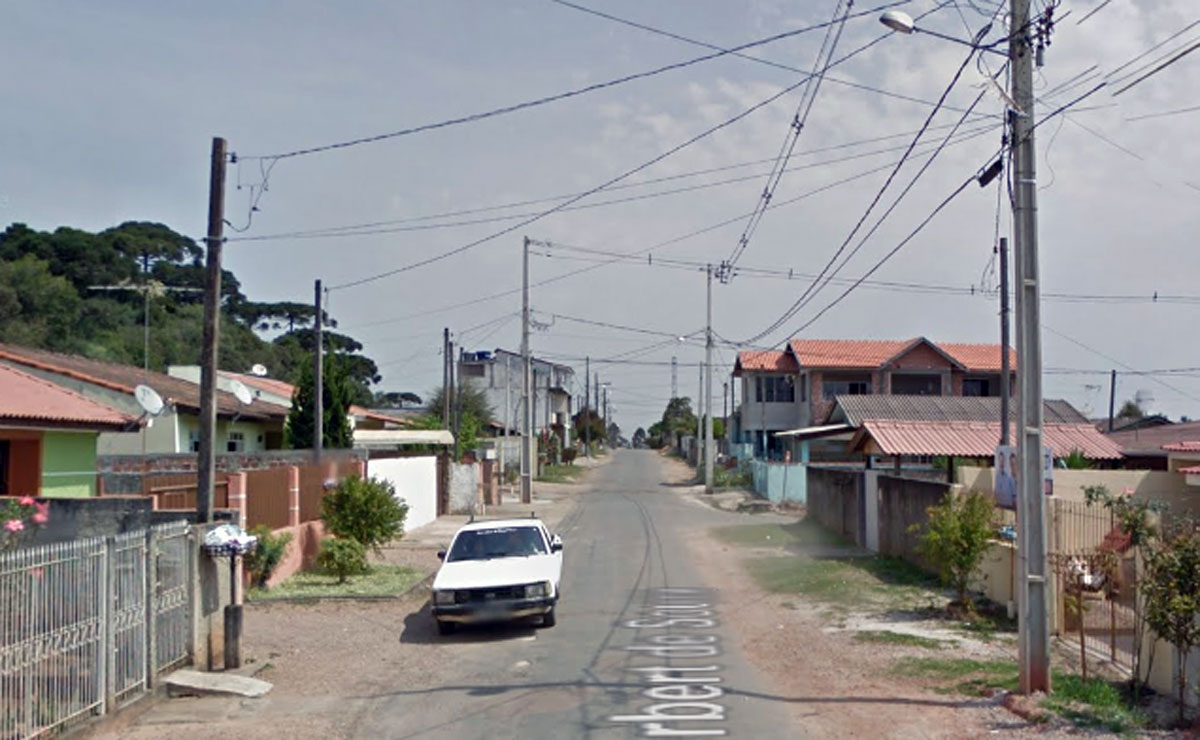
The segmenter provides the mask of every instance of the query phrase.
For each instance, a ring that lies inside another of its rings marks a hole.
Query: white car
[[[525,519],[508,519],[471,522],[458,530],[448,550],[437,553],[443,561],[432,586],[432,612],[441,634],[449,634],[460,624],[507,621],[529,617],[540,617],[542,626],[553,627],[556,621],[555,613],[562,567],[562,539],[557,535],[551,535],[540,520],[532,517]]]

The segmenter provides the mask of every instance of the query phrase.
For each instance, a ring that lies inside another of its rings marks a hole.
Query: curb
[[[437,572],[433,571],[426,574],[402,591],[396,594],[380,595],[315,596],[271,597],[244,602],[244,606],[253,606],[277,604],[307,604],[323,602],[375,602],[398,601],[404,599],[423,586],[429,586]]]

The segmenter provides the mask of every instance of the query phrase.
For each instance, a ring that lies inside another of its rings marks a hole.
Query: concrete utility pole
[[[444,328],[443,333],[443,382],[442,389],[443,393],[442,416],[442,424],[444,429],[450,429],[450,365],[451,359],[450,340],[449,338],[450,332],[449,328]]]
[[[1112,368],[1110,378],[1110,397],[1108,419],[1108,431],[1112,432],[1114,428],[1115,398],[1115,389],[1117,377],[1117,371]]]
[[[609,383],[603,385],[603,409],[604,431],[604,437],[607,443],[611,448],[612,444],[611,436],[609,430],[610,425],[609,412]]]
[[[314,413],[313,436],[313,450],[314,462],[319,463],[321,458],[323,446],[323,423],[324,405],[323,392],[324,388],[323,365],[323,300],[321,280],[317,279],[315,283],[314,360]]]
[[[210,168],[210,184],[208,217],[205,292],[203,317],[202,353],[200,396],[200,430],[197,491],[197,514],[200,524],[213,521],[215,467],[216,417],[216,386],[221,296],[221,269],[224,216],[224,191],[226,171],[226,140],[216,136],[212,141]]]
[[[458,362],[454,357],[455,353],[455,346],[453,341],[450,346],[452,359],[450,371],[451,387],[453,392],[452,403],[452,411],[454,443],[454,459],[456,463],[461,460],[461,445],[460,441],[461,419],[461,392],[459,375]],[[462,347],[458,347],[459,358],[461,358]]]
[[[672,355],[671,362],[671,399],[678,397],[677,366],[677,357]]]
[[[713,269],[711,265],[706,265],[707,296],[706,351],[705,365],[706,369],[705,405],[708,411],[705,421],[705,493],[712,494],[714,485],[714,451],[713,428],[713,400],[712,391],[713,387],[712,370],[713,337],[712,326],[712,287]]]
[[[1033,43],[1029,24],[1030,0],[1011,0],[1009,52],[1012,69],[1012,96],[1017,109],[1010,112],[1013,170],[1015,196],[1014,225],[1019,400],[1017,441],[1019,468],[1018,483],[1019,509],[1018,548],[1021,563],[1019,625],[1020,688],[1024,694],[1051,690],[1047,588],[1049,579],[1042,479],[1043,417],[1038,244],[1036,201],[1036,154],[1034,136]]]
[[[523,404],[522,423],[521,488],[521,502],[527,504],[531,502],[532,492],[532,467],[535,462],[532,431],[533,421],[533,410],[530,402],[532,375],[529,341],[529,250],[530,240],[526,236],[523,241],[522,333],[521,345],[522,361],[522,391],[521,395]]]
[[[584,421],[585,457],[590,458],[590,430],[591,426],[590,397],[590,356],[585,356],[585,384],[584,405],[581,411],[581,417]]]
[[[1010,340],[1009,333],[1009,312],[1008,251],[1007,238],[1001,237],[998,245],[1000,270],[1001,334],[1001,366],[1002,370],[1001,389],[1001,432],[1000,445],[1008,446],[1010,438],[1010,391],[1011,375],[1009,351]]]
[[[697,453],[699,456],[699,445],[703,437],[704,399],[703,395],[704,389],[704,367],[703,363],[698,363],[699,381],[697,399],[697,418],[696,437]],[[699,457],[696,461],[699,462]]]

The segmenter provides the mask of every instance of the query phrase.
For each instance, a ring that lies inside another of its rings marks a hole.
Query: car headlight
[[[525,597],[528,599],[549,597],[551,584],[547,581],[525,586]]]
[[[434,592],[434,602],[438,605],[453,605],[455,602],[455,592],[452,590],[439,590]]]

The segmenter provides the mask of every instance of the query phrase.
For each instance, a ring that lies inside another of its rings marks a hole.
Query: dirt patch
[[[904,656],[930,654],[930,648],[902,641],[864,641],[855,636],[862,630],[883,630],[916,635],[930,640],[962,642],[936,651],[942,654],[955,653],[972,640],[919,623],[883,618],[873,621],[851,614],[831,614],[826,603],[795,593],[773,593],[748,576],[743,559],[747,551],[712,536],[691,538],[691,552],[701,572],[709,574],[711,586],[720,587],[727,620],[732,626],[744,655],[762,670],[779,694],[788,698],[788,708],[796,725],[813,737],[960,738],[1003,732],[1008,736],[1047,737],[1047,728],[1032,725],[1004,709],[997,698],[939,693],[919,679],[897,676],[892,668]],[[975,640],[974,650],[987,651],[987,645]]]

